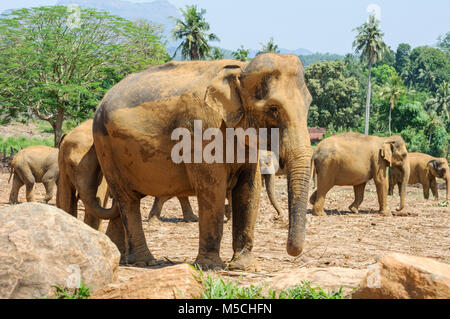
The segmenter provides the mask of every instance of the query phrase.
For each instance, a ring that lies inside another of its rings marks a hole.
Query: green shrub
[[[11,152],[11,147],[17,151],[30,146],[36,145],[40,145],[53,146],[53,138],[38,138],[34,137],[30,138],[24,137],[11,137],[5,138],[0,135],[0,151],[2,152],[6,151],[6,156],[9,156]]]

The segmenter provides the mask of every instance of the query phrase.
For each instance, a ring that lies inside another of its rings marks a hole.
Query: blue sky
[[[369,5],[374,4],[380,9],[381,26],[385,34],[385,42],[394,49],[402,42],[410,43],[413,47],[421,45],[434,45],[438,36],[450,31],[450,0],[342,0],[338,1],[328,0],[233,0],[220,1],[211,0],[168,0],[177,7],[183,7],[187,4],[195,4],[207,10],[206,17],[210,24],[213,32],[217,34],[221,40],[219,46],[229,49],[234,49],[242,45],[248,48],[258,49],[261,42],[267,42],[270,37],[274,37],[276,43],[281,47],[289,49],[304,48],[314,51],[344,54],[352,51],[352,43],[355,34],[352,30],[363,23],[368,16],[367,9]],[[0,12],[6,9],[28,6],[49,5],[55,4],[57,0],[1,0],[0,5]],[[128,0],[132,2],[152,2],[149,0]]]

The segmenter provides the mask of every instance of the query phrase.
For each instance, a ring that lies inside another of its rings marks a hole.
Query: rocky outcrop
[[[38,203],[25,203],[0,209],[0,298],[30,298],[53,297],[55,290],[53,285],[65,288],[76,288],[82,283],[93,291],[116,280],[120,257],[119,251],[107,236],[95,230],[63,211],[52,206]]]
[[[117,283],[110,284],[94,293],[90,298],[97,299],[185,299],[199,298],[202,291],[202,287],[197,278],[199,274],[192,266],[185,264],[181,264],[157,269],[142,269],[138,271],[129,270],[125,276],[129,278],[123,278]]]
[[[401,254],[397,253],[393,253],[382,258],[375,264],[370,267],[368,272],[361,282],[357,291],[353,294],[352,298],[371,299],[404,299],[408,298],[421,299],[450,299],[450,265],[439,262],[429,258],[419,257]]]
[[[343,295],[349,295],[358,285],[368,270],[366,270],[336,267],[320,268],[315,267],[313,268],[302,268],[283,273],[272,278],[267,282],[273,289],[279,290],[293,287],[300,284],[304,281],[310,282],[312,287],[316,287],[319,286],[326,291],[339,290],[342,286]]]

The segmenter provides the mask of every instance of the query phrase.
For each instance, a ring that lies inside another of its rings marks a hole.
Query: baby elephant
[[[18,196],[19,190],[25,183],[26,189],[26,198],[28,202],[33,202],[34,200],[33,188],[35,183],[43,183],[45,187],[46,191],[45,201],[46,203],[52,199],[57,181],[59,172],[58,163],[58,149],[46,146],[30,146],[17,153],[13,159],[11,165],[11,172],[8,183],[11,179],[11,176],[14,174],[12,187],[10,195],[9,202],[13,204],[18,202]]]
[[[429,193],[430,187],[435,199],[439,199],[436,178],[440,178],[446,180],[446,200],[449,200],[450,195],[449,194],[450,172],[448,163],[445,158],[436,158],[427,154],[419,153],[409,153],[408,157],[410,165],[410,176],[407,184],[415,184],[420,183],[423,187],[424,199],[429,199]],[[401,175],[401,171],[395,168],[391,168],[389,171],[389,195],[393,195],[394,186],[400,184]]]

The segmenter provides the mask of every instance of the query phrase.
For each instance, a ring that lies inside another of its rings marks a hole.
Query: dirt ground
[[[265,189],[262,190],[260,208],[256,227],[253,253],[260,265],[261,271],[257,273],[239,273],[241,284],[256,283],[273,276],[277,272],[303,267],[323,267],[334,266],[364,269],[379,257],[392,252],[398,252],[432,258],[445,262],[450,262],[450,207],[438,207],[438,201],[423,199],[422,188],[411,184],[407,190],[407,204],[405,210],[408,216],[383,217],[377,214],[378,206],[374,184],[370,182],[366,189],[364,201],[360,208],[360,214],[356,215],[349,212],[348,207],[353,200],[353,187],[334,187],[327,196],[325,208],[328,216],[318,217],[311,215],[311,206],[309,209],[305,250],[301,256],[295,258],[288,255],[285,250],[287,235],[287,201],[286,178],[277,176],[276,187],[279,201],[284,211],[283,220],[273,220],[277,213],[270,204]],[[198,223],[186,223],[182,221],[181,207],[175,198],[165,204],[161,221],[154,224],[143,223],[148,245],[155,258],[163,265],[182,262],[192,263],[195,259],[198,248]],[[224,224],[224,234],[221,246],[221,256],[224,261],[229,261],[232,256],[231,222]],[[10,188],[8,181],[9,173],[0,173],[0,208],[7,207]],[[153,197],[146,197],[140,202],[143,219],[147,216],[153,201]],[[35,189],[37,201],[44,199],[44,189],[42,184],[37,184]],[[398,206],[399,196],[388,197],[388,205],[392,211]],[[236,272],[219,271],[223,277],[236,278]],[[195,214],[199,213],[196,198],[190,197]],[[21,202],[25,201],[25,190],[23,186],[18,197]],[[84,215],[83,207],[80,201],[79,206],[79,219]],[[444,196],[444,184],[440,183],[440,195]],[[106,224],[102,224],[102,229],[106,230]],[[55,205],[55,198],[49,203]]]

